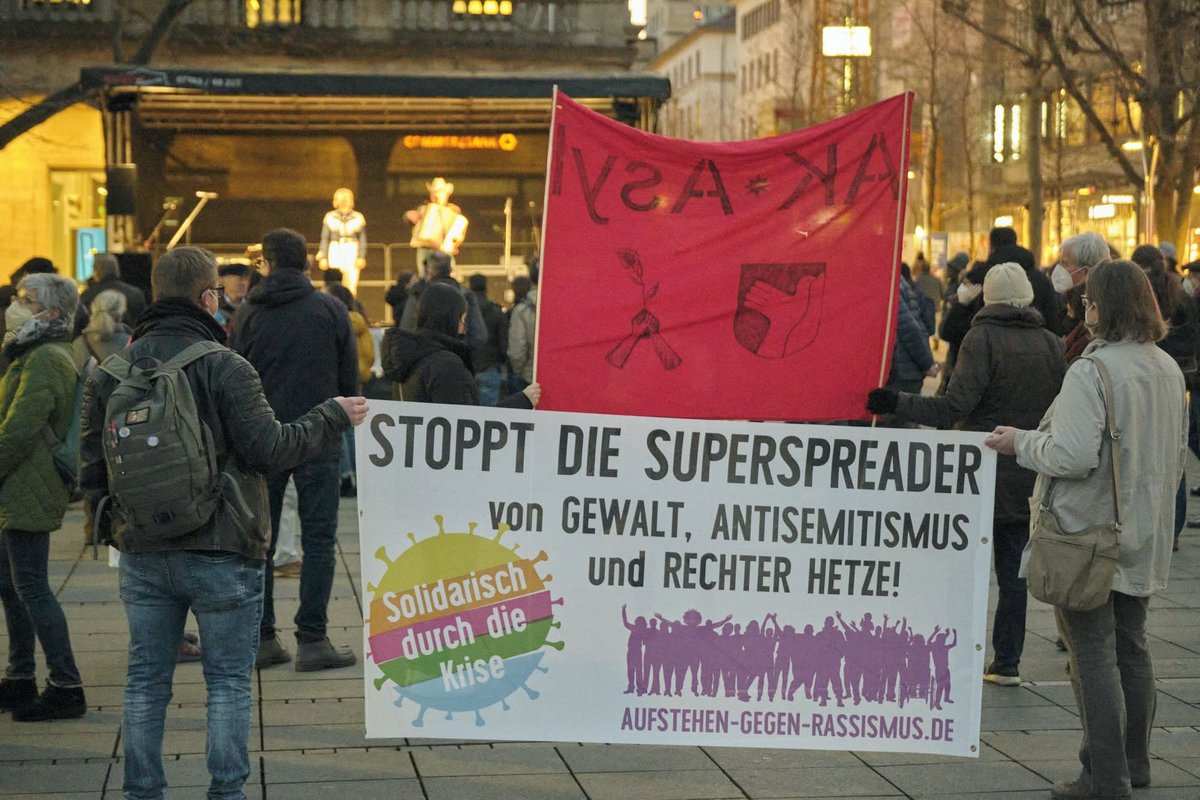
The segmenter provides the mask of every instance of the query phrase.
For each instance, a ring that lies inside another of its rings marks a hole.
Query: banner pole
[[[547,149],[547,157],[542,217],[542,223],[540,227],[539,256],[539,286],[545,267],[545,255],[546,233],[548,218],[548,203],[551,187],[552,177],[551,173],[555,151],[555,128],[558,104],[559,87],[555,83],[552,88],[552,95],[551,118],[549,128],[549,145]],[[540,318],[542,307],[539,288],[538,299],[535,308],[535,331],[533,357],[533,381],[537,382],[537,374],[538,354],[540,338]]]
[[[907,173],[909,161],[912,92],[904,92],[904,102],[901,159],[900,194],[894,231],[892,269],[887,320],[878,381],[879,387],[884,385],[895,325],[896,305],[899,301],[899,268],[901,254],[902,230],[908,191]],[[878,415],[872,417],[872,428],[876,425]]]

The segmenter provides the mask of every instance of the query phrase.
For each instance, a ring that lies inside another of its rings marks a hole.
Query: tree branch
[[[149,63],[159,45],[169,31],[176,18],[185,10],[192,0],[168,0],[156,18],[151,28],[144,37],[138,49],[132,58],[131,63],[135,65],[144,65]]]
[[[1074,73],[1067,67],[1060,47],[1053,33],[1052,23],[1049,18],[1042,16],[1034,21],[1035,32],[1047,46],[1051,57],[1051,61],[1063,82],[1065,90],[1076,101],[1087,118],[1097,130],[1106,149],[1114,159],[1128,180],[1135,186],[1143,185],[1144,181],[1116,142],[1109,128],[1099,117],[1089,99],[1084,95],[1074,77]]]
[[[1144,88],[1146,84],[1145,78],[1132,69],[1125,56],[1102,37],[1099,32],[1092,24],[1082,6],[1081,0],[1071,0],[1075,18],[1088,36],[1098,47],[1100,51],[1116,68],[1121,74],[1139,86]]]
[[[31,130],[73,104],[86,100],[88,96],[87,90],[77,81],[34,104],[0,126],[0,149],[21,135]]]
[[[78,81],[49,95],[18,114],[0,126],[0,151],[14,140],[74,104],[89,99],[89,93]],[[193,0],[169,0],[159,12],[151,28],[146,34],[131,61],[135,65],[147,64],[177,18]],[[113,40],[113,55],[119,57],[121,53],[120,42],[124,4],[118,4],[117,30]]]
[[[967,14],[967,3],[954,0],[943,0],[942,5],[943,10],[952,17],[960,21],[987,39],[1002,45],[1023,57],[1026,62],[1041,64],[1037,54],[1021,45],[1015,40],[972,20]]]

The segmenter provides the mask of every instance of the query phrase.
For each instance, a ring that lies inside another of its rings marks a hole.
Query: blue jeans
[[[344,432],[343,437],[343,444],[342,455],[339,464],[339,474],[342,479],[352,476],[356,473],[355,462],[355,446],[353,429]]]
[[[273,558],[281,515],[283,496],[289,476],[294,480],[297,493],[302,548],[304,556],[300,577],[300,605],[295,618],[297,640],[301,642],[320,642],[326,637],[328,604],[336,565],[335,555],[339,493],[339,461],[335,460],[310,461],[293,469],[267,476],[272,526],[272,539],[267,558],[269,563]],[[273,604],[273,572],[266,572],[261,633],[262,638],[275,637],[276,619]]]
[[[73,655],[66,618],[49,584],[48,577],[49,532],[0,531],[0,598],[3,604],[9,639],[9,658],[6,671],[6,678],[35,678],[35,643],[40,640],[48,667],[50,684],[64,688],[80,687],[81,680]]]
[[[994,562],[998,587],[998,601],[993,620],[992,643],[996,662],[1003,666],[1018,666],[1022,655],[1026,625],[1027,593],[1026,580],[1018,576],[1022,553],[1028,540],[1028,521],[993,526],[993,542]]]
[[[481,406],[495,407],[501,398],[502,373],[500,366],[495,366],[476,374],[475,379],[478,387]]]
[[[1195,456],[1200,457],[1200,399],[1197,398],[1197,390],[1193,390],[1189,392],[1189,419],[1188,442],[1189,447]]]
[[[199,623],[202,667],[207,691],[207,730],[206,759],[211,778],[208,800],[242,800],[244,783],[250,772],[248,745],[251,720],[251,682],[258,645],[258,622],[261,614],[264,563],[224,551],[169,551],[163,552],[122,554],[120,562],[120,595],[126,610],[130,634],[128,675],[123,704],[124,788],[126,800],[161,799],[166,787],[162,752],[166,710],[172,696],[172,682],[180,641],[189,607]]]

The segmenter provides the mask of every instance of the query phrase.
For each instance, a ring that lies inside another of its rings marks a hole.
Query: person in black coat
[[[1044,327],[1040,313],[1028,306],[1035,296],[1023,266],[1013,263],[993,265],[983,282],[982,307],[961,344],[957,365],[944,395],[935,397],[896,392],[885,387],[870,392],[867,409],[876,414],[891,414],[901,421],[978,431],[992,431],[998,424],[1035,428],[1060,390],[1066,368],[1063,341]],[[1000,596],[992,625],[994,657],[985,670],[985,679],[1003,685],[1020,685],[1019,664],[1024,642],[1026,599],[1026,583],[1018,577],[1021,555],[1028,540],[1029,501],[1037,475],[1019,466],[1014,455],[998,457],[992,540]]]
[[[1032,252],[1015,244],[1006,244],[993,249],[985,262],[976,262],[964,276],[964,290],[958,292],[957,299],[951,303],[944,316],[941,331],[941,338],[950,345],[951,356],[948,360],[947,369],[952,370],[957,357],[958,348],[971,327],[974,316],[985,305],[977,289],[973,293],[969,287],[982,287],[987,273],[996,265],[1004,263],[1016,263],[1023,269],[1033,291],[1033,298],[1030,307],[1039,313],[1044,328],[1057,333],[1061,324],[1062,310],[1058,296],[1049,279],[1036,265],[1036,260]]]
[[[480,405],[478,386],[471,368],[471,357],[462,339],[467,317],[467,303],[462,293],[452,286],[442,283],[429,283],[421,294],[416,307],[416,332],[409,332],[396,325],[385,333],[382,343],[382,363],[385,376],[396,382],[398,398],[405,401],[468,405]],[[500,407],[534,408],[540,396],[540,385],[534,382],[520,392],[500,400]]]
[[[122,280],[119,262],[116,255],[106,253],[96,255],[94,259],[92,277],[81,297],[76,317],[74,334],[78,336],[89,321],[91,304],[100,293],[107,290],[116,290],[126,297],[126,310],[121,320],[123,324],[132,329],[147,306],[144,292],[139,288]]]
[[[317,291],[305,274],[308,263],[305,238],[291,229],[277,229],[263,236],[263,258],[269,273],[235,314],[230,346],[245,357],[259,374],[269,405],[282,422],[292,422],[328,398],[359,394],[357,346],[346,306],[330,295]],[[273,560],[286,486],[293,477],[299,501],[299,514],[304,556],[300,580],[300,606],[296,614],[297,670],[308,671],[348,666],[355,663],[356,655],[346,647],[336,647],[328,640],[328,605],[336,564],[336,543],[342,438],[328,440],[321,451],[295,468],[269,474],[267,479],[273,535],[267,561]],[[267,667],[292,660],[276,635],[273,572],[266,570],[258,666]]]

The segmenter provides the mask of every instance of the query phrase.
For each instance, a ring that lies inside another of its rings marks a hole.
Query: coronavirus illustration
[[[382,674],[373,681],[378,692],[391,680],[395,685],[397,707],[409,700],[420,707],[412,725],[421,728],[428,709],[444,711],[448,720],[457,712],[474,712],[476,726],[485,725],[481,710],[497,703],[508,711],[507,698],[520,688],[533,701],[539,696],[527,683],[535,671],[547,672],[541,664],[544,646],[562,650],[564,642],[547,640],[553,629],[562,627],[552,612],[564,601],[552,598],[546,585],[553,577],[539,575],[535,566],[548,560],[544,550],[529,560],[518,554],[519,545],[507,546],[500,541],[509,528],[502,524],[493,536],[476,535],[477,523],[471,522],[465,532],[446,532],[442,515],[434,516],[438,533],[422,540],[408,532],[411,545],[392,560],[382,546],[374,555],[387,566],[379,583],[366,586],[372,595],[368,619],[369,657]]]

